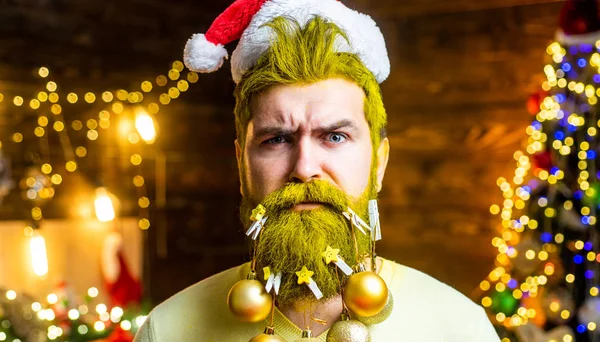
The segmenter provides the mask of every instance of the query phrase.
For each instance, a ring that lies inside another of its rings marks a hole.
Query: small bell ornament
[[[230,310],[235,316],[243,322],[255,323],[266,319],[271,312],[272,304],[272,297],[266,291],[264,287],[256,278],[256,273],[252,272],[248,275],[248,279],[238,281],[229,291],[227,299],[227,303]]]
[[[375,315],[365,317],[356,315],[354,318],[362,323],[366,325],[370,325],[382,323],[384,321],[390,316],[393,310],[394,302],[393,297],[391,292],[388,292],[388,296],[387,301],[384,307],[380,312]]]
[[[381,312],[387,304],[389,291],[385,282],[380,276],[373,272],[368,271],[364,271],[353,274],[346,282],[342,295],[345,306],[358,316],[367,317],[375,316]]]
[[[302,336],[301,338],[296,340],[295,342],[318,342],[319,340],[319,339],[312,336],[312,331],[308,328],[302,332]]]
[[[351,320],[346,310],[341,314],[341,319],[335,323],[329,330],[326,339],[327,342],[371,342],[371,337],[368,328],[362,323],[356,320]]]
[[[274,327],[272,327],[268,326],[267,328],[266,326],[264,333],[256,336],[252,338],[249,342],[286,342],[280,337],[275,335],[274,331]]]

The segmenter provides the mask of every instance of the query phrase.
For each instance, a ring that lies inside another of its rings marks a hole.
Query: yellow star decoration
[[[328,245],[326,251],[322,252],[322,255],[326,262],[328,264],[332,262],[338,262],[339,260],[338,255],[340,251],[340,249],[335,249]]]
[[[263,268],[264,278],[265,282],[269,278],[271,274],[270,267],[269,268],[268,266]]]
[[[314,272],[307,269],[306,266],[302,266],[304,267],[299,271],[295,272],[298,277],[298,284],[302,284],[304,283],[309,284],[312,280],[311,278],[314,273]]]
[[[265,207],[260,204],[256,207],[256,208],[252,210],[252,213],[250,219],[253,221],[257,221],[261,220],[266,212],[266,211]]]

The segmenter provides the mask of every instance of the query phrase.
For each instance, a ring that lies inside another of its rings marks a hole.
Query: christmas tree
[[[600,207],[600,166],[598,162],[600,115],[600,22],[596,0],[568,0],[562,9],[556,41],[547,47],[548,63],[543,69],[546,77],[541,90],[530,98],[527,109],[536,117],[527,129],[528,138],[526,149],[513,154],[517,165],[512,182],[501,177],[497,182],[503,193],[504,203],[491,206],[491,212],[501,217],[500,236],[492,241],[499,252],[494,269],[479,287],[479,299],[498,328],[503,341],[600,341],[600,267],[600,235],[597,218]]]

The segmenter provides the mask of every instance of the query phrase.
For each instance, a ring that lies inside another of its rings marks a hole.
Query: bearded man
[[[334,0],[238,0],[219,17],[205,35],[195,35],[186,45],[185,62],[190,69],[204,72],[219,69],[226,54],[222,44],[242,37],[232,59],[233,80],[237,83],[235,117],[237,136],[235,143],[242,193],[241,220],[252,243],[252,262],[220,273],[185,289],[154,309],[136,336],[136,341],[432,341],[480,342],[499,340],[483,309],[453,289],[418,271],[375,256],[375,244],[380,238],[376,199],[382,186],[389,155],[389,142],[386,136],[386,117],[379,86],[389,73],[389,63],[382,35],[372,20]]]

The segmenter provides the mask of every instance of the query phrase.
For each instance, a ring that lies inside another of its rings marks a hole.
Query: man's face
[[[318,180],[327,181],[353,198],[358,198],[365,190],[370,179],[373,149],[371,142],[369,127],[364,114],[364,94],[361,88],[351,82],[341,79],[330,79],[307,85],[281,85],[273,87],[255,98],[252,104],[252,118],[248,126],[243,153],[237,143],[239,165],[241,170],[243,196],[258,204],[270,193],[280,188],[287,182],[303,183]],[[315,205],[306,204],[296,206],[294,210],[313,209]]]
[[[366,220],[368,200],[376,198],[387,162],[388,142],[385,138],[377,150],[377,158],[373,158],[373,151],[369,127],[364,114],[364,92],[353,83],[339,79],[331,79],[303,86],[287,85],[273,87],[255,98],[252,109],[253,116],[249,124],[243,151],[236,140],[236,147],[242,187],[241,221],[248,226],[251,210],[261,202],[267,209],[268,220],[255,246],[255,255],[259,267],[269,266],[273,271],[283,273],[279,303],[286,305],[308,296],[306,289],[297,285],[293,274],[304,266],[315,272],[313,278],[327,299],[339,292],[340,279],[334,267],[324,264],[321,254],[329,246],[340,249],[340,255],[351,264],[358,262],[360,253],[368,251],[369,237],[358,234],[354,239],[351,226],[341,213],[349,207]]]

